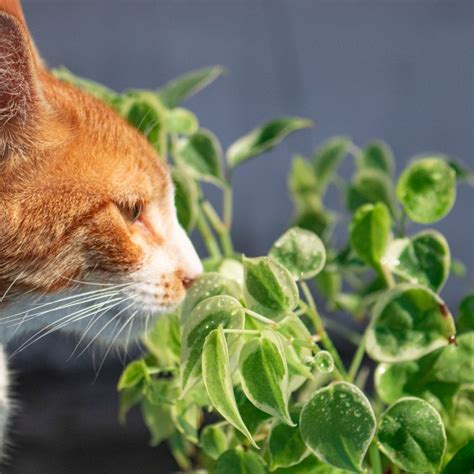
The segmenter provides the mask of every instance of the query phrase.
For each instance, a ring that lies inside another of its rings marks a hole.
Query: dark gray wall
[[[51,66],[64,64],[76,73],[98,80],[117,90],[133,87],[155,87],[188,70],[212,64],[223,64],[230,73],[186,104],[199,115],[202,125],[215,131],[225,145],[262,121],[284,113],[310,117],[318,121],[316,129],[296,134],[274,152],[241,168],[236,174],[235,238],[238,248],[250,254],[263,254],[290,221],[292,208],[286,192],[286,177],[292,153],[309,154],[318,143],[333,134],[346,134],[362,145],[371,138],[382,138],[393,146],[399,172],[413,155],[432,150],[448,153],[474,166],[473,109],[473,89],[474,1],[318,0],[133,0],[82,1],[24,0],[25,13],[37,45]],[[27,401],[23,416],[17,417],[17,450],[13,452],[12,466],[1,472],[16,473],[112,472],[117,473],[169,472],[161,455],[146,447],[146,435],[137,420],[128,430],[118,430],[113,419],[116,403],[113,386],[120,368],[113,363],[106,367],[95,386],[87,383],[93,379],[90,361],[64,363],[74,342],[59,343],[60,337],[53,337],[44,345],[12,361],[23,376],[17,390]],[[457,204],[452,213],[437,226],[448,238],[454,255],[473,267],[473,188],[460,187]],[[450,278],[444,297],[452,307],[472,283],[472,272],[467,282]]]

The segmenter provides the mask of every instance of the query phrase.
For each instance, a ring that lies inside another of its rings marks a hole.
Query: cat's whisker
[[[134,300],[131,304],[124,308],[106,323],[100,330],[93,338],[78,355],[79,358],[94,342],[107,327],[114,321],[119,318],[120,315],[137,303]],[[127,298],[131,300],[131,297]]]
[[[109,310],[107,309],[105,310],[99,313],[100,312],[102,308],[97,311],[97,312],[92,318],[90,322],[87,325],[81,337],[73,350],[68,358],[68,361],[74,356],[76,352],[79,348],[83,340],[86,338],[89,331],[92,327],[101,317],[104,314]],[[110,299],[103,303],[108,304],[110,300]]]
[[[96,381],[104,364],[107,357],[111,349],[114,345],[119,336],[124,329],[130,324],[131,328],[133,324],[133,319],[139,311],[137,309],[127,320],[116,334],[109,345],[102,359],[95,376],[94,382]]]
[[[30,308],[6,317],[1,317],[0,324],[29,312],[34,311],[53,305],[72,300],[75,304],[79,304],[87,299],[93,295],[97,295],[90,299],[95,299],[110,295],[110,292],[116,291],[118,295],[123,290],[125,285],[117,285],[116,287],[112,288],[103,289],[86,292],[57,299],[35,306],[33,302],[31,308]],[[66,305],[57,307],[54,309],[63,309],[69,307]],[[79,298],[83,298],[85,300],[76,300]]]
[[[9,356],[12,357],[19,353],[31,345],[37,342],[53,332],[59,330],[72,323],[91,316],[97,312],[97,306],[102,306],[102,303],[83,309],[67,315],[55,322],[50,324],[38,331],[29,338]],[[107,311],[118,305],[122,299],[121,299],[108,307]]]
[[[13,287],[17,282],[24,274],[25,272],[23,271],[19,273],[12,282],[7,288],[0,299],[0,303],[2,303]]]
[[[23,322],[26,321],[30,321],[37,318],[42,317],[60,310],[66,310],[71,307],[83,305],[83,304],[98,301],[104,298],[108,297],[112,297],[120,295],[120,292],[115,292],[87,298],[63,305],[58,306],[50,308],[47,310],[39,312],[34,312],[35,308],[32,308],[28,310],[21,316],[13,318],[13,317],[6,318],[0,322],[0,324],[6,324],[10,327],[15,325],[17,321]]]

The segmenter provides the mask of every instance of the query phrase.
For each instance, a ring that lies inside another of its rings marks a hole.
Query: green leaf
[[[474,173],[462,163],[456,160],[452,159],[448,159],[447,161],[449,165],[454,171],[456,175],[457,182],[465,182],[472,186],[474,185]]]
[[[398,286],[382,295],[374,307],[372,314],[372,322],[368,330],[367,341],[366,345],[368,354],[375,360],[385,362],[398,362],[416,359],[448,344],[451,337],[455,332],[454,322],[449,310],[439,296],[422,286],[404,284]]]
[[[212,472],[212,474],[267,474],[268,472],[264,462],[260,456],[251,451],[245,451],[239,448],[229,450],[222,454]]]
[[[182,395],[199,380],[201,370],[201,356],[205,339],[211,331],[221,325],[227,328],[239,329],[243,329],[244,325],[244,314],[243,309],[239,302],[230,296],[221,295],[208,298],[199,303],[193,310],[190,316],[184,324],[182,334],[181,371],[181,379],[180,383]]]
[[[382,415],[377,435],[379,447],[390,460],[402,469],[411,472],[439,472],[440,465],[446,448],[446,435],[442,419],[436,410],[426,401],[409,396],[398,401],[387,409]]]
[[[143,359],[139,359],[130,363],[125,369],[121,375],[118,384],[118,389],[119,391],[133,387],[140,383],[144,379],[148,379],[149,377],[147,367]]]
[[[199,211],[198,203],[199,197],[199,192],[195,182],[188,174],[176,168],[172,170],[172,177],[175,189],[175,203],[177,211],[178,220],[181,226],[189,233],[192,231],[195,226]]]
[[[452,415],[446,417],[446,427],[448,439],[448,452],[452,455],[467,442],[474,439],[474,388],[472,387],[461,390],[456,398],[456,403]]]
[[[350,238],[352,247],[358,256],[368,264],[378,269],[390,239],[391,233],[391,222],[389,210],[384,203],[380,202],[374,205],[372,204],[367,204],[359,208],[355,213],[352,220],[350,228]]]
[[[357,164],[360,169],[373,169],[384,173],[391,177],[394,174],[395,162],[392,150],[385,142],[379,141],[375,141],[368,144],[362,152],[357,158]]]
[[[165,121],[167,133],[171,134],[184,135],[191,135],[197,132],[199,125],[197,117],[190,111],[186,109],[182,108],[174,108],[176,109],[166,110],[165,113]]]
[[[327,464],[320,462],[316,457],[311,454],[298,464],[290,467],[284,468],[279,468],[274,471],[273,470],[273,474],[343,474],[347,472],[333,467]]]
[[[141,132],[154,147],[158,153],[165,153],[165,150],[161,150],[161,145],[162,131],[165,124],[165,110],[161,104],[152,93],[143,92],[135,99],[131,102],[125,114],[127,121]]]
[[[156,405],[149,402],[145,398],[141,406],[143,419],[152,437],[150,443],[152,446],[156,446],[173,435],[175,429],[171,414],[171,405]]]
[[[131,408],[140,402],[143,398],[143,388],[142,384],[138,384],[129,388],[121,390],[119,397],[120,398],[119,405],[119,413],[118,415],[119,423],[123,425],[126,423],[126,418],[128,413]]]
[[[209,457],[214,460],[217,460],[229,447],[229,441],[227,436],[222,426],[222,423],[218,424],[209,425],[205,426],[201,432],[200,439],[200,445],[203,452]]]
[[[262,257],[258,258],[243,258],[244,270],[244,295],[247,306],[256,311],[271,317],[278,317],[285,313],[294,309],[298,303],[299,298],[297,286],[290,272],[283,266],[271,258],[267,257]]]
[[[303,157],[299,156],[293,156],[292,165],[288,181],[289,189],[295,202],[304,202],[309,200],[318,194],[318,182],[313,167],[310,162]]]
[[[224,72],[224,68],[217,66],[213,66],[192,71],[173,80],[168,83],[158,91],[158,95],[164,105],[169,108],[174,108],[187,98],[197,93],[211,83]]]
[[[243,287],[244,283],[244,270],[243,265],[240,261],[230,258],[226,258],[221,260],[217,268],[217,272],[228,278],[238,284],[239,287]]]
[[[336,306],[335,304],[338,297],[341,292],[342,288],[342,279],[340,271],[335,268],[327,268],[330,266],[326,266],[321,273],[316,276],[316,286],[319,292],[324,298],[326,303],[329,310],[334,310]]]
[[[288,370],[283,345],[278,335],[270,331],[264,330],[260,337],[255,337],[248,340],[241,349],[239,364],[242,387],[249,400],[259,409],[276,417],[289,425],[293,425],[288,409],[289,392],[288,387]]]
[[[300,420],[300,428],[303,439],[312,452],[323,461],[333,466],[353,472],[362,471],[362,462],[375,433],[376,420],[371,405],[363,393],[354,385],[344,382],[337,382],[316,391],[306,403],[301,413]]]
[[[172,313],[160,316],[149,332],[145,334],[144,341],[146,347],[150,353],[154,356],[156,364],[161,368],[171,368],[175,366],[179,363],[181,346],[180,337],[180,328],[179,317],[177,313]]]
[[[204,273],[188,290],[184,301],[182,305],[181,314],[181,323],[185,324],[194,308],[202,301],[212,296],[225,295],[231,296],[238,300],[242,299],[242,290],[236,282],[216,272],[211,272],[207,273]]]
[[[388,268],[394,273],[408,281],[425,285],[434,291],[439,291],[443,286],[449,274],[450,264],[450,252],[448,244],[443,235],[434,230],[428,230],[419,233],[410,238],[398,239],[392,242],[387,251],[385,258],[385,262]]]
[[[320,147],[315,150],[313,161],[314,167],[314,171],[317,181],[317,190],[320,195],[324,195],[325,192],[328,185],[331,181],[338,167],[342,160],[347,154],[351,145],[351,140],[346,137],[333,137],[324,142]]]
[[[453,403],[453,399],[461,386],[474,384],[474,332],[459,335],[456,343],[437,350],[415,361],[410,361],[393,364],[380,364],[375,373],[375,386],[378,394],[385,403],[389,404],[404,396],[414,395],[425,399],[438,409],[444,409],[451,410]]]
[[[203,417],[200,409],[197,404],[188,400],[178,399],[171,408],[171,417],[176,428],[185,438],[185,439],[194,444],[198,443],[198,430]]]
[[[458,474],[462,473],[469,474],[474,474],[474,440],[471,440],[464,445],[455,455],[451,460],[445,467],[442,472],[442,474]]]
[[[202,368],[203,380],[210,400],[214,408],[230,423],[238,430],[243,433],[254,446],[258,449],[258,447],[253,439],[251,434],[243,421],[238,409],[233,389],[227,342],[226,341],[222,325],[210,332],[205,341],[202,356]]]
[[[309,455],[309,451],[302,438],[298,426],[292,427],[285,423],[278,422],[272,426],[268,440],[268,446],[270,457],[270,468],[272,471],[279,467],[288,467],[299,464],[303,459]],[[291,411],[294,416],[298,417],[300,410],[296,409]]]
[[[178,155],[181,162],[189,171],[191,175],[198,179],[211,182],[220,185],[224,185],[224,180],[222,166],[222,149],[216,137],[209,131],[202,129],[181,142],[178,148]]]
[[[312,121],[298,117],[285,117],[268,122],[253,130],[236,141],[231,145],[227,151],[227,159],[230,167],[234,168],[251,158],[264,153],[270,150],[282,141],[288,135],[298,130],[310,127],[313,125]]]
[[[335,220],[334,215],[325,209],[317,199],[309,203],[298,205],[293,225],[310,231],[319,236],[322,240],[326,241],[331,233]]]
[[[346,196],[346,204],[348,209],[353,212],[365,204],[375,204],[382,201],[388,208],[393,216],[396,215],[396,206],[391,179],[385,174],[374,169],[363,169],[357,173],[355,177],[349,186]]]
[[[252,404],[243,391],[239,386],[236,390],[236,398],[239,411],[245,424],[251,433],[254,434],[259,430],[263,423],[268,422],[270,415],[260,410]]]
[[[459,314],[456,323],[459,332],[462,333],[470,331],[474,331],[474,293],[471,293],[464,298],[461,302],[459,308]]]
[[[447,215],[455,202],[456,194],[456,173],[442,157],[436,156],[432,156],[412,162],[403,172],[397,184],[397,197],[402,204],[406,213],[412,221],[424,224],[432,223],[438,221]]]
[[[101,84],[91,80],[83,78],[74,74],[64,66],[60,66],[51,70],[52,74],[58,79],[64,82],[71,84],[105,102],[112,106],[119,96],[115,91]]]
[[[305,280],[316,276],[324,267],[326,260],[326,251],[324,245],[317,235],[310,231],[301,228],[293,227],[283,234],[275,243],[270,251],[269,256],[274,258],[278,262],[288,269],[296,280]]]

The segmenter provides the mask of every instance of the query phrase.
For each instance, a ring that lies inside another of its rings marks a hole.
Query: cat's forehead
[[[53,81],[49,85],[51,101],[55,110],[51,120],[51,128],[55,129],[55,135],[60,137],[56,146],[55,142],[45,149],[45,154],[51,154],[51,166],[46,168],[48,172],[56,173],[58,178],[67,179],[79,185],[84,182],[88,187],[96,185],[104,191],[108,191],[137,194],[147,198],[161,198],[168,194],[172,186],[167,167],[159,158],[153,148],[144,137],[104,104],[82,92],[65,84]]]

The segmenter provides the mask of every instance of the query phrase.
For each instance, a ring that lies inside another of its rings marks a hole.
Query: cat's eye
[[[125,219],[129,222],[133,223],[140,219],[143,212],[144,206],[142,202],[137,202],[132,205],[117,205]]]

